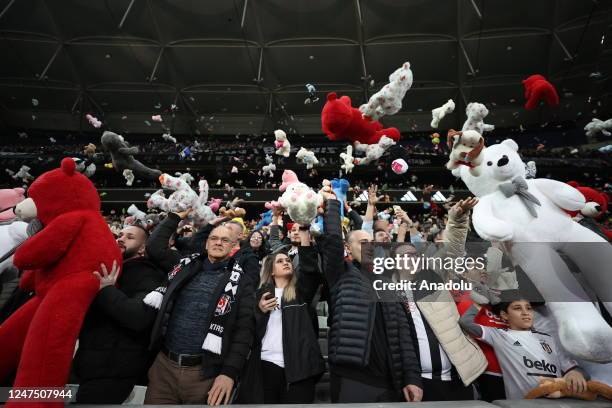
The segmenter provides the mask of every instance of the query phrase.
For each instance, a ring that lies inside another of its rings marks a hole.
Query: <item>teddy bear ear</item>
[[[74,160],[72,158],[68,157],[63,159],[61,163],[61,167],[64,172],[65,173],[70,176],[74,174],[76,168],[76,164]]]
[[[518,152],[518,144],[512,139],[507,139],[502,142],[502,145],[504,145],[510,148],[516,152]]]
[[[25,193],[25,189],[20,187],[18,188],[14,188],[13,190],[16,194],[20,195],[24,195]]]
[[[337,94],[334,92],[330,92],[327,96],[327,100],[330,101],[336,100],[337,98]]]

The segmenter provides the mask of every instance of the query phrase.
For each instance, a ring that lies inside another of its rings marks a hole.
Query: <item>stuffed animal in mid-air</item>
[[[262,169],[263,175],[267,175],[269,177],[274,177],[274,171],[276,171],[276,166],[273,162],[273,160],[272,156],[268,155],[266,155],[265,159],[267,164],[262,167]]]
[[[358,152],[365,153],[365,157],[361,158],[355,158],[355,164],[360,165],[366,165],[371,163],[379,159],[391,146],[395,145],[395,141],[385,136],[383,136],[378,143],[374,144],[364,144],[357,142],[355,144],[355,150]]]
[[[450,150],[449,160],[446,165],[447,169],[452,170],[462,165],[468,166],[474,175],[479,175],[482,159],[481,152],[484,146],[484,138],[476,130],[469,130],[460,132],[450,129],[447,135],[447,143]]]
[[[156,169],[152,169],[146,166],[132,156],[138,153],[138,148],[134,146],[130,148],[122,136],[106,130],[101,137],[101,142],[105,149],[109,151],[110,153],[113,166],[118,172],[122,172],[126,169],[132,170],[135,177],[149,180],[159,178],[161,171]]]
[[[593,293],[601,299],[608,299],[612,289],[612,281],[607,273],[612,262],[612,247],[605,239],[571,219],[566,212],[581,210],[585,205],[585,198],[579,191],[563,182],[545,178],[525,179],[525,165],[518,152],[518,145],[511,138],[483,148],[479,176],[474,175],[467,166],[460,166],[453,170],[453,175],[460,177],[468,188],[479,200],[473,211],[472,219],[475,230],[481,238],[490,241],[502,241],[507,248],[511,259],[517,263],[537,289],[558,326],[558,337],[563,348],[577,358],[595,362],[612,362],[612,329],[591,301],[591,297],[567,266],[561,255],[573,262]],[[612,314],[612,302],[604,301],[604,307]]]
[[[405,62],[402,66],[394,71],[389,77],[389,83],[383,86],[383,88],[370,97],[368,103],[361,105],[359,109],[364,116],[373,120],[377,120],[386,115],[393,115],[401,110],[402,106],[402,101],[407,91],[411,88],[413,81],[413,74],[410,68],[410,62]]]
[[[285,132],[280,129],[274,130],[275,140],[276,154],[285,157],[289,157],[291,149],[291,145],[289,141]]]
[[[484,123],[484,119],[489,113],[489,112],[485,105],[476,102],[472,102],[467,105],[466,110],[467,119],[462,127],[462,131],[469,130],[475,130],[482,135],[486,132],[494,130],[494,125],[486,124]]]
[[[306,164],[306,168],[311,170],[314,166],[319,164],[319,162],[314,153],[303,147],[301,147],[299,151],[296,154],[296,159]]]
[[[118,246],[102,214],[99,194],[90,180],[76,171],[76,163],[70,158],[63,158],[61,167],[42,174],[33,182],[28,190],[29,197],[16,206],[15,213],[24,219],[37,218],[45,228],[26,240],[15,252],[13,261],[15,266],[24,272],[19,285],[25,291],[34,291],[35,295],[0,325],[0,378],[4,378],[17,368],[17,373],[13,386],[28,388],[52,387],[63,388],[68,380],[75,346],[84,317],[100,288],[100,281],[92,271],[100,271],[100,265],[104,263],[110,272],[114,261],[121,267],[122,256]],[[60,408],[64,406],[64,401],[40,404],[46,407]],[[5,407],[19,407],[24,405],[17,402],[8,402]]]
[[[525,109],[534,109],[539,105],[540,101],[545,101],[550,106],[555,106],[559,105],[559,97],[555,88],[544,76],[537,74],[530,76],[524,80],[522,82],[524,86],[526,103],[525,104]]]
[[[605,121],[600,120],[594,117],[584,128],[586,136],[591,137],[595,135],[600,132],[605,136],[609,136],[612,134],[608,130],[612,129],[612,118]]]
[[[355,167],[354,162],[353,151],[353,147],[352,145],[348,145],[346,149],[346,152],[341,152],[340,155],[341,160],[342,159],[343,163],[341,167],[345,172],[346,174],[350,174],[354,168]]]
[[[124,223],[127,227],[127,225],[140,225],[145,228],[146,224],[146,213],[140,210],[135,204],[131,204],[128,208],[126,212],[129,216],[125,219]]]
[[[283,193],[278,202],[284,208],[291,219],[295,222],[303,226],[308,226],[316,218],[318,208],[322,205],[323,201],[322,197],[305,184],[300,182],[296,174],[290,170],[285,170],[282,177],[283,183],[280,189]]]
[[[22,165],[18,171],[16,173],[8,169],[6,169],[7,173],[14,179],[17,180],[21,180],[22,182],[27,184],[29,181],[34,179],[34,177],[28,172],[32,169],[30,167],[26,165]]]
[[[445,104],[439,107],[432,110],[432,120],[430,126],[433,128],[437,128],[441,120],[447,115],[453,112],[455,108],[455,104],[453,100],[449,99]]]
[[[569,212],[572,217],[578,222],[585,227],[605,238],[609,241],[612,240],[612,231],[596,221],[603,219],[608,210],[609,199],[607,194],[586,186],[580,186],[575,180],[567,183],[575,188],[584,196],[586,204],[580,211]]]
[[[133,171],[130,169],[124,169],[122,174],[124,177],[126,181],[126,186],[132,186],[133,182],[134,182],[135,178]]]
[[[395,128],[384,128],[378,121],[366,120],[360,111],[352,106],[351,99],[346,95],[339,98],[335,92],[332,92],[327,95],[327,100],[323,108],[321,115],[322,130],[327,136],[329,140],[336,141],[343,141],[358,142],[366,144],[376,144],[384,135],[396,141],[400,140],[400,132]]]
[[[392,171],[396,174],[399,175],[403,174],[407,172],[409,168],[408,162],[409,158],[408,150],[400,145],[395,145],[390,150],[390,155],[392,160],[391,167]]]
[[[572,391],[572,387],[568,384],[564,378],[546,378],[542,377],[538,386],[530,391],[525,395],[524,399],[549,398],[555,399],[564,398],[571,398],[591,401],[595,401],[598,397],[602,397],[608,400],[612,400],[612,387],[604,383],[597,381],[587,381],[587,387],[586,391],[577,393]]]

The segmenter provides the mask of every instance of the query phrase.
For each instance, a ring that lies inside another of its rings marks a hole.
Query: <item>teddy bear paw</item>
[[[601,318],[594,321],[588,321],[568,318],[559,323],[559,338],[562,345],[570,354],[581,359],[601,363],[612,362],[612,342],[609,341],[612,337],[612,328],[605,324]]]

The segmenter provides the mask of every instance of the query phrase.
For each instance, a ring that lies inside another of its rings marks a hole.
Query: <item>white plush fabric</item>
[[[28,224],[26,222],[18,221],[11,222],[6,222],[0,223],[0,256],[2,256],[27,238],[27,228]],[[12,256],[0,263],[0,274],[13,266],[12,261],[14,256]]]
[[[345,152],[340,153],[340,157],[343,162],[343,163],[340,168],[344,170],[346,174],[350,174],[354,168],[355,167],[354,163],[353,150],[353,146],[349,145],[348,145]]]
[[[382,136],[377,144],[363,144],[355,141],[355,151],[365,153],[365,158],[356,158],[354,162],[358,165],[366,165],[371,163],[377,160],[384,154],[387,149],[396,144],[394,140],[386,136]]]
[[[319,164],[319,162],[314,153],[314,152],[310,151],[303,147],[301,147],[299,151],[296,154],[296,159],[306,164],[306,168],[309,169],[313,168],[314,166]]]
[[[291,145],[287,137],[286,133],[282,130],[279,129],[274,131],[275,139],[275,144],[276,150],[275,154],[280,155],[284,157],[289,157],[291,148]]]
[[[402,101],[407,91],[411,88],[413,81],[413,74],[410,68],[410,62],[405,62],[402,66],[392,73],[389,77],[389,83],[376,93],[371,96],[367,104],[361,105],[359,109],[363,115],[368,117],[373,120],[377,120],[383,116],[388,115],[392,115],[400,111],[402,107]]]
[[[486,132],[494,130],[496,128],[492,125],[484,123],[484,119],[488,114],[489,112],[485,105],[475,102],[468,104],[466,108],[467,119],[462,127],[462,131],[471,130],[475,130],[482,135]]]
[[[432,128],[437,128],[441,120],[447,115],[453,112],[455,108],[455,104],[453,100],[449,99],[445,104],[439,107],[432,110],[432,120],[430,124]]]

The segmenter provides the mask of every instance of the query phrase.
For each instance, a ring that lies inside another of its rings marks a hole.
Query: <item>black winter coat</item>
[[[296,299],[282,304],[282,328],[284,367],[286,382],[290,384],[313,377],[319,377],[325,370],[325,362],[321,354],[318,339],[318,335],[312,327],[312,301],[321,282],[321,277],[318,265],[318,255],[314,247],[300,246],[299,251],[300,269],[296,286]],[[263,386],[262,377],[266,374],[262,371],[261,358],[261,352],[262,342],[266,332],[270,314],[261,312],[256,304],[255,309],[255,339],[247,366],[245,374],[240,386],[239,397],[239,403],[263,403]],[[257,303],[266,292],[274,293],[274,285],[267,285],[259,289],[256,297]]]
[[[134,378],[136,383],[146,384],[146,374],[152,359],[152,354],[148,349],[151,330],[157,311],[143,303],[144,297],[165,281],[166,275],[151,262],[142,256],[124,261],[121,274],[117,282],[118,287],[112,286],[105,287],[97,295],[86,315],[79,337],[79,346],[73,364],[74,371],[81,381],[99,378]]]
[[[373,288],[370,278],[352,263],[344,262],[344,249],[341,231],[339,209],[340,203],[336,200],[328,200],[326,205],[325,224],[325,233],[319,246],[322,250],[324,274],[330,289],[329,345],[328,352],[329,363],[332,371],[335,364],[352,367],[358,370],[368,366],[371,346],[372,333],[375,326],[377,295]],[[421,386],[421,369],[412,340],[413,336],[406,313],[398,298],[397,302],[385,302],[381,303],[385,323],[387,343],[391,360],[391,372],[395,388],[399,390],[409,384]]]

